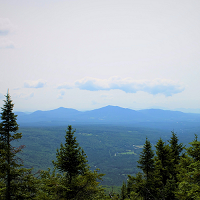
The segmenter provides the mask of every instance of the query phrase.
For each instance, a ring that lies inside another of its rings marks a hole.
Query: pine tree
[[[167,178],[168,180],[170,176],[170,170],[171,161],[171,157],[169,145],[166,145],[163,141],[162,139],[159,139],[156,145],[155,144],[156,150],[155,163],[156,167],[159,171],[161,177],[162,183],[165,186],[167,182]]]
[[[146,176],[147,181],[147,183],[150,177],[151,172],[155,171],[154,170],[154,161],[153,159],[154,155],[150,141],[146,138],[146,140],[142,151],[140,155],[140,157],[138,161],[139,164],[141,164],[137,166],[141,169],[142,169]]]
[[[146,191],[147,193],[146,187],[145,189],[146,181],[142,173],[138,172],[135,177],[130,175],[128,175],[127,188],[127,194],[128,198],[133,199],[138,199],[142,198],[146,196]]]
[[[195,161],[200,161],[200,152],[199,154],[200,150],[200,141],[198,141],[198,137],[195,133],[195,138],[193,142],[192,142],[188,144],[192,145],[191,147],[187,148],[187,152],[194,160]]]
[[[121,200],[124,200],[127,196],[127,187],[125,182],[123,182],[121,190],[121,194],[120,197],[121,195]]]
[[[12,146],[12,141],[20,139],[22,137],[22,133],[17,133],[18,127],[17,121],[17,116],[13,112],[14,103],[13,105],[9,92],[5,97],[4,103],[5,103],[2,109],[1,117],[0,130],[0,199],[4,199],[8,200],[13,199],[19,200],[32,199],[35,195],[37,190],[35,185],[36,181],[35,177],[31,173],[31,169],[22,168],[21,160],[17,157],[17,153],[23,150],[24,144],[17,148]]]
[[[59,196],[65,199],[86,199],[91,200],[97,198],[94,196],[105,196],[102,188],[98,186],[100,182],[97,182],[97,179],[101,180],[103,175],[98,173],[98,169],[93,172],[89,170],[89,166],[87,163],[86,155],[83,150],[79,145],[74,136],[75,130],[73,131],[71,126],[68,126],[68,130],[66,131],[65,142],[64,146],[61,142],[60,150],[57,149],[57,162],[53,161],[55,168],[59,170],[63,175],[61,183],[64,190],[60,192]]]
[[[187,148],[186,154],[183,155],[180,159],[179,169],[178,180],[178,188],[176,192],[175,193],[177,198],[180,199],[186,199],[184,200],[191,199],[200,199],[200,158],[199,154],[200,150],[200,141],[197,140],[198,138],[196,134],[193,142],[189,143],[192,147]]]
[[[138,163],[141,165],[138,165],[139,168],[143,170],[144,175],[145,179],[144,191],[145,199],[152,197],[154,188],[153,189],[154,181],[154,174],[153,176],[154,168],[154,158],[153,160],[154,154],[150,141],[146,138],[146,140],[142,151],[139,158]]]
[[[16,152],[17,153],[21,150],[21,146],[20,148],[15,148],[11,145],[11,141],[20,139],[22,137],[22,133],[16,133],[18,129],[18,125],[16,121],[17,114],[16,116],[13,112],[14,103],[13,105],[11,98],[8,92],[6,96],[6,100],[4,100],[4,105],[2,109],[1,117],[0,130],[0,162],[1,160],[0,167],[0,178],[5,180],[6,184],[6,199],[9,200],[12,198],[10,197],[14,195],[14,189],[11,185],[11,182],[17,175],[15,168],[22,166],[17,162],[16,156]]]
[[[174,191],[176,187],[176,180],[174,180],[174,178],[172,174],[173,170],[172,171],[173,161],[175,159],[173,159],[171,151],[169,144],[165,144],[162,139],[159,139],[156,145],[155,144],[156,149],[155,164],[155,172],[156,182],[155,188],[157,188],[157,198],[171,200],[169,199],[174,199]]]
[[[169,141],[171,152],[173,159],[174,166],[175,165],[179,164],[179,161],[181,156],[181,152],[182,152],[184,148],[182,143],[178,144],[178,140],[179,141],[177,136],[172,130],[171,134],[172,133],[171,139]]]
[[[56,155],[57,161],[55,162],[53,161],[54,166],[61,172],[65,172],[68,180],[69,184],[72,182],[72,178],[78,175],[82,174],[86,171],[87,165],[86,155],[83,150],[79,145],[77,141],[76,142],[76,137],[74,137],[75,130],[73,131],[71,126],[69,124],[68,129],[68,131],[66,131],[65,142],[64,146],[61,142],[61,146],[59,151],[57,148],[57,151]]]
[[[170,140],[169,141],[170,147],[169,145],[170,149],[171,158],[171,163],[170,172],[172,176],[172,179],[174,179],[176,183],[177,181],[177,175],[179,171],[178,169],[178,165],[180,161],[181,156],[181,152],[182,152],[184,148],[182,143],[178,144],[178,138],[174,132],[172,130],[172,136]]]

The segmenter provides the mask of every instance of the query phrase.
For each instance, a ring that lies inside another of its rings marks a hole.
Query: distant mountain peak
[[[109,105],[104,107],[88,111],[84,111],[84,112],[76,110],[76,109],[60,107],[56,109],[47,111],[36,111],[33,113],[27,115],[23,115],[23,113],[19,113],[18,120],[20,124],[29,123],[33,123],[31,124],[37,123],[49,125],[58,124],[64,123],[68,125],[72,123],[81,123],[88,124],[92,123],[117,124],[131,124],[141,122],[172,122],[191,121],[189,122],[196,121],[200,121],[200,114],[191,114],[174,111],[158,109],[133,110],[128,108],[124,108],[117,106]]]

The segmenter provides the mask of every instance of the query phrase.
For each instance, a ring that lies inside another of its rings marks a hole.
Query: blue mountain
[[[17,120],[20,125],[35,125],[39,126],[58,125],[65,125],[77,123],[82,124],[129,124],[141,122],[200,122],[200,114],[182,113],[184,112],[156,109],[148,109],[136,111],[131,109],[108,105],[108,106],[100,108],[89,111],[82,112],[75,109],[61,107],[53,110],[45,111],[38,110],[30,114],[28,114],[21,112],[15,112],[18,116]]]

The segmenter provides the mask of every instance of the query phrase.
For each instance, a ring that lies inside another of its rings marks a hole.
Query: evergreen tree
[[[188,144],[192,145],[191,147],[187,148],[187,152],[189,156],[190,155],[194,160],[195,161],[200,161],[200,152],[199,154],[200,150],[200,141],[198,141],[198,137],[195,133],[195,138],[193,142],[192,142]]]
[[[172,186],[169,193],[172,193],[168,195],[171,199],[175,199],[175,191],[177,187],[178,177],[179,172],[180,174],[180,168],[179,166],[180,160],[182,156],[181,154],[184,148],[182,143],[178,144],[178,138],[174,132],[172,130],[172,135],[170,140],[169,141],[170,152],[171,156],[170,173],[171,175],[168,185]]]
[[[119,199],[124,200],[127,196],[127,189],[126,184],[124,181],[121,189],[121,196],[120,194],[121,198]]]
[[[137,166],[141,169],[142,169],[146,177],[148,183],[149,177],[150,179],[151,174],[154,170],[154,158],[153,160],[154,155],[150,141],[146,138],[146,140],[142,151],[140,155],[140,157],[138,161],[139,164],[141,164]]]
[[[146,179],[145,181],[143,174],[139,172],[138,172],[135,177],[130,175],[128,175],[127,188],[127,195],[129,199],[138,199],[142,198],[146,196],[146,192],[147,192],[145,187],[146,183]]]
[[[17,116],[13,112],[14,103],[13,105],[9,92],[5,97],[4,103],[5,103],[2,109],[1,117],[0,130],[0,199],[4,199],[8,200],[13,199],[19,200],[27,199],[31,199],[35,197],[36,191],[36,185],[34,184],[36,180],[31,173],[31,169],[22,168],[23,165],[19,163],[21,160],[17,157],[17,153],[21,151],[24,146],[24,144],[17,148],[12,146],[11,142],[19,139],[22,137],[22,133],[17,133],[18,125],[16,121]]]
[[[144,199],[149,199],[153,197],[154,191],[153,193],[154,187],[154,158],[153,160],[154,154],[150,141],[146,138],[146,140],[142,151],[140,155],[138,162],[141,165],[138,165],[139,168],[143,170],[145,180],[144,191]]]
[[[69,190],[69,188],[65,186],[62,182],[63,182],[63,178],[61,174],[58,173],[57,174],[55,168],[51,173],[50,169],[49,167],[47,171],[41,171],[39,176],[38,179],[37,185],[38,189],[37,196],[36,194],[35,200],[51,200],[60,199],[61,196],[63,192],[64,191],[68,192]]]
[[[178,144],[178,140],[179,141],[177,136],[172,130],[172,136],[170,140],[169,141],[171,152],[171,156],[173,159],[173,167],[174,167],[179,164],[179,161],[181,156],[181,152],[182,152],[184,148],[182,143]]]
[[[72,183],[72,178],[78,175],[82,174],[86,171],[87,165],[86,155],[83,150],[79,145],[77,141],[76,142],[76,137],[74,137],[75,130],[73,131],[71,126],[69,124],[68,129],[68,131],[66,131],[65,142],[64,146],[61,142],[61,146],[59,151],[57,148],[57,151],[56,155],[57,161],[55,162],[53,161],[54,166],[61,172],[65,172],[66,175],[70,185],[71,181]]]
[[[155,160],[156,169],[159,171],[159,175],[160,175],[163,186],[165,186],[167,182],[167,178],[168,180],[170,176],[170,169],[169,171],[171,164],[171,160],[170,147],[164,143],[162,139],[159,139],[156,145],[155,144],[156,149],[156,153]]]
[[[181,157],[179,167],[179,172],[178,177],[179,181],[178,184],[178,188],[175,194],[178,199],[185,199],[183,200],[192,199],[200,199],[200,158],[199,154],[200,150],[200,141],[197,140],[198,138],[196,134],[193,142],[189,143],[192,147],[187,148],[187,154]]]
[[[175,182],[172,178],[171,171],[172,162],[173,158],[171,157],[171,153],[170,146],[164,142],[163,142],[162,138],[161,140],[160,138],[155,146],[156,147],[155,166],[155,187],[157,191],[156,193],[157,195],[155,196],[159,199],[173,199],[172,196],[174,196],[172,189],[173,188],[175,188]]]
[[[17,149],[15,148],[11,145],[11,141],[20,139],[23,135],[20,133],[16,133],[18,129],[18,125],[16,121],[17,114],[16,116],[13,112],[14,103],[13,105],[11,98],[8,92],[4,101],[5,104],[3,106],[1,115],[0,132],[0,157],[1,161],[0,166],[0,178],[5,180],[6,184],[6,200],[10,200],[11,198],[14,194],[14,189],[11,185],[11,181],[15,179],[17,175],[15,168],[22,166],[17,162],[16,157],[16,153],[18,153],[21,149],[21,147]]]
[[[56,158],[57,156],[57,162],[53,161],[54,166],[61,172],[63,173],[62,181],[61,182],[62,188],[66,188],[61,191],[59,196],[65,199],[89,199],[87,200],[94,199],[98,199],[96,196],[99,196],[99,199],[104,195],[103,189],[97,185],[100,183],[96,180],[99,179],[100,181],[103,174],[98,174],[98,169],[93,172],[89,170],[89,167],[87,163],[86,155],[83,150],[79,145],[74,136],[74,132],[71,126],[68,126],[68,130],[66,132],[65,140],[65,144],[61,144],[60,150],[57,149]]]

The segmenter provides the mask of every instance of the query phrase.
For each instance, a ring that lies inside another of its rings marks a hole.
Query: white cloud
[[[62,83],[64,84],[60,84],[57,88],[58,89],[72,89],[73,87],[73,86],[67,83]]]
[[[6,35],[13,31],[15,28],[15,27],[10,21],[8,18],[0,18],[0,35]]]
[[[63,99],[64,94],[65,96],[65,91],[63,90],[61,90],[59,95],[58,98],[59,99]]]
[[[10,40],[6,38],[1,38],[0,41],[0,49],[13,48],[15,47],[13,42]]]
[[[37,80],[35,81],[25,81],[24,86],[26,88],[43,88],[45,86],[46,82],[47,81],[41,80]]]
[[[112,77],[108,79],[100,79],[88,77],[85,78],[80,80],[78,80],[74,83],[74,87],[78,88],[82,90],[96,91],[101,90],[111,90],[118,89],[123,91],[127,93],[135,93],[139,91],[141,91],[149,93],[154,95],[158,94],[162,94],[166,96],[171,96],[178,93],[183,92],[184,88],[181,84],[175,81],[166,79],[143,80],[135,80],[131,78],[124,78],[124,79],[117,77]],[[68,89],[68,88],[63,86],[57,89],[64,88]]]

